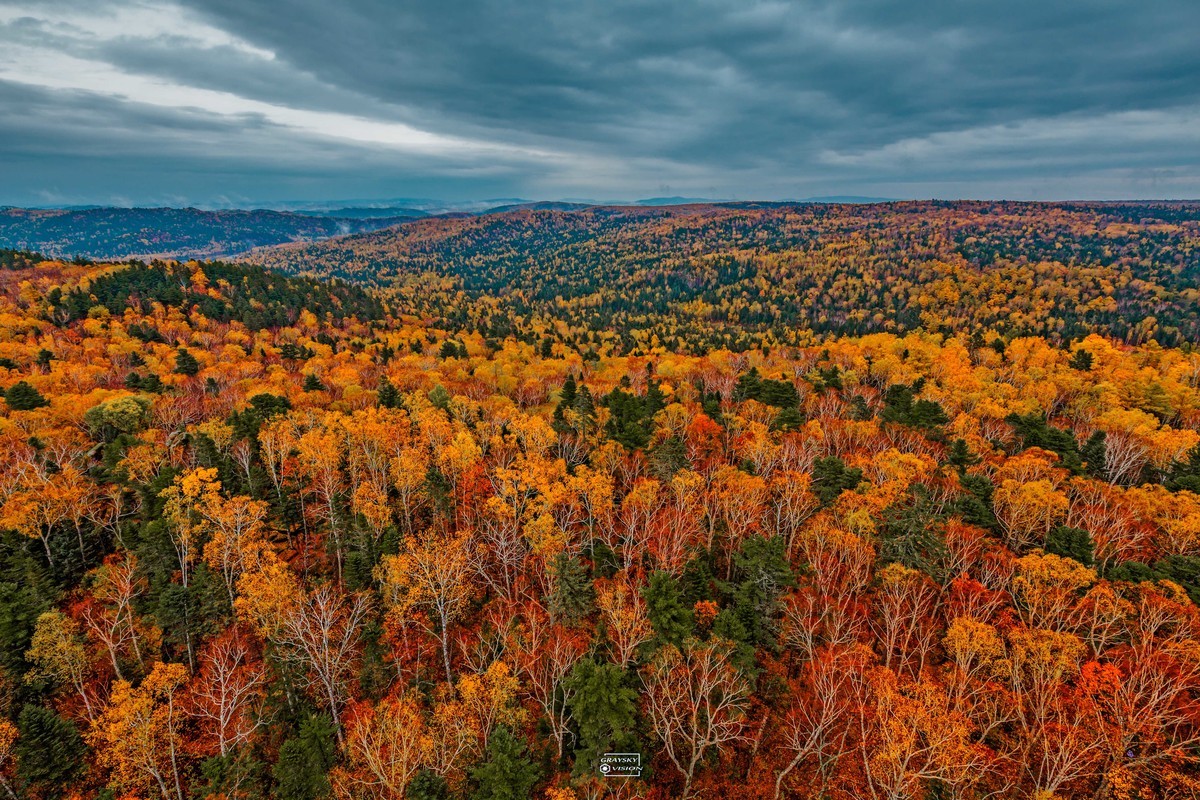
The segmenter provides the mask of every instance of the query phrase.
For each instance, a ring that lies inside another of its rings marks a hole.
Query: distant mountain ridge
[[[207,211],[194,208],[138,208],[26,209],[0,208],[0,247],[41,252],[54,258],[82,256],[98,260],[163,257],[180,258],[206,258],[243,253],[255,248],[294,242],[316,241],[334,236],[374,231],[424,216],[420,211],[379,217],[318,215],[260,209]]]
[[[781,344],[800,344],[812,337],[931,329],[950,332],[974,325],[1008,336],[1082,337],[1095,331],[1136,343],[1153,338],[1166,345],[1200,342],[1200,310],[1195,301],[1200,264],[1192,244],[1200,235],[1200,203],[1022,203],[994,201],[910,201],[889,203],[738,202],[665,206],[598,206],[577,210],[524,208],[480,215],[435,216],[379,232],[257,250],[243,258],[287,273],[339,278],[397,290],[412,313],[450,328],[472,328],[498,339],[540,318],[567,329],[633,331],[620,347],[628,352],[655,339],[673,347],[700,342],[703,348],[744,348],[764,334]]]

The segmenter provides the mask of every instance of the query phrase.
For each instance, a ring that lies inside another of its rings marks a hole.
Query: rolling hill
[[[0,209],[0,247],[35,250],[57,258],[81,256],[98,260],[159,257],[202,258],[236,254],[258,247],[290,242],[323,239],[333,236],[375,230],[409,220],[419,211],[400,216],[375,217],[356,214],[319,216],[267,210],[230,210],[208,211],[191,208],[123,208],[102,207],[75,209]]]
[[[566,338],[628,351],[659,346],[703,351],[717,346],[744,349],[761,344],[801,344],[822,336],[911,331],[919,327],[946,332],[969,329],[989,339],[1033,334],[1066,341],[1095,331],[1134,343],[1152,339],[1168,345],[1200,340],[1200,203],[1056,204],[930,201],[864,205],[717,204],[662,207],[598,207],[579,210],[527,209],[463,218],[430,218],[396,228],[316,243],[294,244],[257,251],[246,258],[289,272],[332,276],[395,289],[415,310],[450,327],[475,329],[495,338],[528,328],[534,318],[559,322]]]

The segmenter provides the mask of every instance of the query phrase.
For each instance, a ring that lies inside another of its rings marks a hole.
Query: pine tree
[[[197,374],[199,370],[199,364],[193,355],[186,348],[179,348],[177,352],[174,371],[177,374],[188,376],[193,376]]]
[[[448,390],[439,383],[428,393],[428,398],[433,406],[442,410],[449,410],[450,404],[452,397]]]
[[[16,747],[19,775],[23,782],[56,792],[70,785],[80,771],[85,748],[81,736],[74,726],[50,710],[41,706],[29,704],[22,709],[17,722],[20,734]]]
[[[655,633],[655,647],[670,643],[680,647],[687,637],[693,634],[694,623],[692,610],[684,604],[679,585],[675,578],[667,572],[659,571],[652,574],[648,584],[642,591],[647,607],[647,613]]]
[[[814,492],[824,505],[830,505],[843,491],[853,489],[858,486],[862,479],[862,470],[858,468],[847,468],[844,462],[835,456],[816,459],[812,469],[812,484]]]
[[[165,388],[160,377],[156,374],[152,373],[140,380],[140,390],[143,391],[157,394],[162,393]]]
[[[578,389],[576,398],[573,407],[579,418],[580,427],[585,431],[590,431],[596,427],[596,408],[594,399],[587,385],[581,385]]]
[[[585,658],[576,664],[566,682],[571,694],[569,702],[570,710],[579,732],[580,746],[576,751],[575,770],[577,774],[592,773],[598,765],[599,757],[606,752],[632,752],[638,750],[636,732],[636,704],[638,692],[626,685],[627,672],[614,664],[598,664],[590,658]]]
[[[304,392],[323,391],[325,387],[321,380],[314,374],[310,373],[305,376],[302,388]]]
[[[313,800],[329,795],[330,789],[327,773],[333,762],[335,747],[333,726],[328,716],[313,716],[303,722],[297,735],[285,741],[281,747],[273,772],[277,784],[275,794],[281,800]]]
[[[959,438],[952,441],[947,457],[947,463],[955,468],[962,474],[966,467],[979,462],[979,459],[971,454],[967,443],[964,439]]]
[[[447,800],[449,796],[449,789],[444,778],[429,769],[423,769],[417,773],[409,784],[405,792],[405,800]]]
[[[771,647],[775,645],[775,623],[780,611],[779,597],[784,590],[795,585],[795,578],[788,560],[784,540],[778,536],[770,538],[755,536],[745,540],[733,559],[739,581],[733,593],[733,609],[746,629],[751,643]]]
[[[528,757],[526,744],[511,733],[507,727],[501,726],[494,730],[489,739],[487,749],[488,760],[472,770],[472,777],[479,784],[473,796],[476,800],[526,800],[532,796],[532,790],[540,778],[538,766]]]
[[[1092,566],[1094,562],[1094,545],[1089,532],[1083,529],[1059,525],[1052,529],[1047,536],[1045,550],[1050,553],[1075,560],[1086,566]]]
[[[1080,349],[1075,351],[1069,363],[1070,367],[1076,370],[1083,371],[1090,371],[1093,365],[1093,356],[1088,350]]]
[[[379,405],[384,408],[394,408],[398,405],[399,399],[399,393],[395,387],[386,376],[383,376],[378,384],[377,395]]]
[[[22,380],[10,387],[4,395],[7,405],[14,410],[26,411],[48,406],[49,402],[39,391],[27,382]]]
[[[740,402],[749,399],[758,399],[761,380],[758,371],[756,367],[752,367],[749,371],[739,376],[734,389],[733,400]]]
[[[593,585],[580,561],[564,553],[560,553],[553,562],[554,584],[549,600],[549,609],[552,616],[556,619],[570,625],[576,624],[592,613],[595,594]]]
[[[1080,450],[1080,457],[1088,474],[1099,479],[1105,479],[1107,470],[1105,441],[1106,435],[1103,430],[1094,431]]]
[[[577,397],[577,383],[574,374],[570,373],[567,377],[563,384],[560,394],[559,408],[568,408],[573,406]]]

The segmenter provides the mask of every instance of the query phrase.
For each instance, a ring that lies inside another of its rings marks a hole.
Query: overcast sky
[[[808,0],[757,3],[750,0],[548,0],[536,2],[432,0],[0,0],[0,204],[252,204],[280,200],[427,197],[453,200],[503,197],[625,199],[672,195],[774,200],[824,195],[1022,199],[1200,197],[1200,2],[1193,0]]]

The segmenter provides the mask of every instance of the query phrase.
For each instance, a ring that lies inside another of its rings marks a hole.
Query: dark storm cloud
[[[468,193],[627,197],[664,192],[750,197],[864,192],[897,196],[1071,196],[1200,195],[1200,4],[1187,0],[968,3],[961,0],[805,2],[528,2],[324,0],[188,0],[165,17],[160,4],[113,3],[125,15],[119,25],[98,24],[94,4],[0,2],[0,41],[59,49],[113,70],[113,89],[73,83],[50,68],[0,70],[0,79],[36,84],[45,91],[28,124],[50,129],[64,116],[86,117],[97,103],[96,136],[117,142],[151,106],[159,106],[154,138],[133,135],[146,159],[162,162],[162,194],[173,173],[216,168],[222,176],[261,177],[261,198],[300,186],[323,196],[346,196],[355,187],[383,184],[404,195],[406,181]],[[127,76],[195,90],[177,103]],[[0,155],[9,162],[35,133],[13,131]],[[88,147],[87,136],[61,144],[64,157]],[[189,194],[204,194],[201,180],[191,180]],[[125,194],[150,189],[131,182]]]
[[[14,195],[0,200],[25,205],[96,203],[123,205],[250,205],[267,200],[324,197],[330,185],[343,197],[382,197],[394,195],[399,185],[417,196],[434,196],[449,188],[456,196],[482,190],[487,196],[500,196],[516,177],[511,168],[489,164],[491,175],[472,174],[470,166],[456,160],[440,162],[427,156],[407,157],[361,145],[302,136],[251,115],[228,117],[191,109],[175,110],[107,98],[92,93],[45,90],[0,82],[0,143],[0,172],[4,177],[0,187]]]

